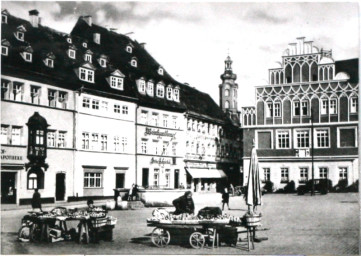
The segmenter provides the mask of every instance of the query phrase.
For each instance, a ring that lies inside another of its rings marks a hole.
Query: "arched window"
[[[333,79],[333,69],[331,66],[329,69],[329,77],[328,75],[330,81],[331,80]]]
[[[324,80],[329,80],[328,71],[329,73],[329,68],[327,67],[326,66],[323,70]]]
[[[137,67],[137,61],[134,57],[131,61],[131,66],[136,67]]]
[[[309,65],[306,63],[304,63],[302,67],[302,82],[308,82],[309,80]]]
[[[279,72],[275,73],[275,84],[279,84],[279,73],[277,73]]]
[[[300,71],[300,66],[299,64],[295,64],[295,66],[293,68],[293,82],[300,82],[300,75],[301,69]]]
[[[37,185],[37,175],[34,173],[32,173],[28,175],[28,189],[34,189],[38,188]]]
[[[224,94],[226,97],[229,96],[229,89],[226,89]]]
[[[27,177],[27,188],[30,189],[43,189],[44,187],[44,174],[42,169],[38,167],[34,167],[29,170]]]
[[[290,65],[287,65],[285,69],[285,83],[292,83],[292,69]]]
[[[270,80],[270,84],[274,84],[274,74],[275,73],[271,72]]]
[[[318,80],[317,69],[317,64],[314,62],[313,61],[310,67],[311,77],[312,82],[313,81],[317,81]]]
[[[324,72],[324,68],[320,67],[322,68],[319,68],[319,80],[322,81],[324,80],[324,74],[323,76]]]
[[[229,101],[225,101],[225,109],[229,109],[230,107],[230,105]]]

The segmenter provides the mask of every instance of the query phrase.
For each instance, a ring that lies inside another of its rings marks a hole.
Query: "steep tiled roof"
[[[344,60],[336,61],[335,64],[336,73],[341,72],[345,72],[349,74],[350,76],[350,78],[349,82],[352,83],[358,83],[359,79],[359,73],[358,75],[359,69],[358,71],[359,63],[359,59],[357,58],[353,59]]]

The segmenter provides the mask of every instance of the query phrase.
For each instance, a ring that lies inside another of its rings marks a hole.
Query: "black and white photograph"
[[[142,1],[1,1],[1,255],[339,255],[360,255],[360,144],[359,118],[361,109],[359,96],[360,2],[292,2]]]

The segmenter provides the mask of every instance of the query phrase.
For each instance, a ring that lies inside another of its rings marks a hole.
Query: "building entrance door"
[[[116,188],[124,188],[125,174],[123,173],[117,173],[116,176]]]
[[[16,172],[1,172],[1,203],[8,203],[15,204],[16,202],[16,191],[15,186]]]
[[[65,198],[65,174],[63,173],[57,173],[56,176],[56,201],[63,201]]]
[[[175,169],[174,178],[174,188],[179,188],[179,169]]]
[[[148,188],[149,184],[149,168],[143,168],[142,171],[142,185],[144,188]]]

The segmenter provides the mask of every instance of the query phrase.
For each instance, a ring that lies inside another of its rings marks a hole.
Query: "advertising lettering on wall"
[[[22,161],[23,159],[23,157],[18,155],[9,155],[11,154],[7,155],[6,152],[6,150],[5,149],[1,149],[1,160],[9,160]]]
[[[150,135],[154,135],[158,137],[158,138],[165,137],[169,137],[173,139],[175,138],[176,133],[170,133],[168,130],[162,131],[159,129],[152,129],[148,127],[147,127],[145,131],[145,136]]]
[[[158,157],[160,158],[156,157],[152,157],[150,163],[153,164],[157,164],[162,165],[167,164],[171,164],[171,160],[168,158]]]

